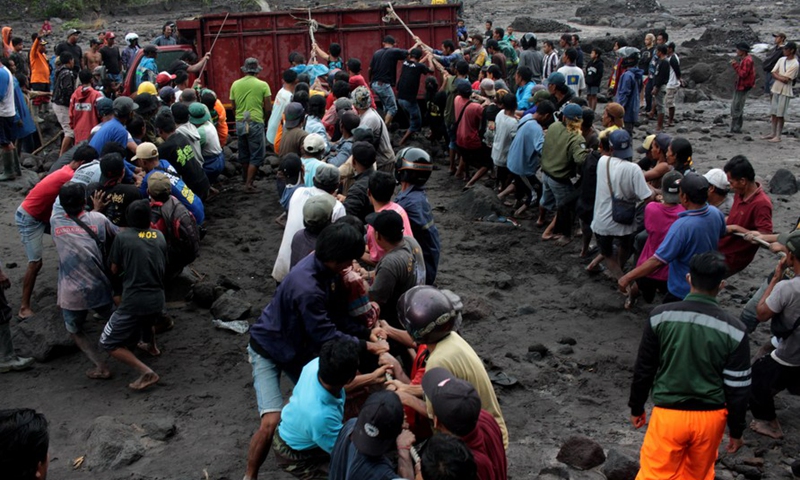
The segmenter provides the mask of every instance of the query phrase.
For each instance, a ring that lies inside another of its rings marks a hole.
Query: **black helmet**
[[[640,50],[634,47],[627,46],[621,48],[617,51],[617,55],[623,60],[623,65],[630,66],[637,65],[640,59],[641,55]]]
[[[399,298],[397,306],[399,320],[404,327],[416,342],[426,344],[439,342],[452,331],[457,330],[460,325],[462,305],[460,298],[452,292],[447,290],[440,290],[432,286],[416,286],[406,292]]]
[[[433,170],[433,166],[429,154],[420,148],[408,147],[399,151],[396,156],[395,167],[395,173],[396,179],[400,182],[407,182],[416,185],[424,185],[430,177]]]
[[[522,49],[535,48],[537,47],[537,38],[535,34],[531,32],[524,34],[520,41]]]

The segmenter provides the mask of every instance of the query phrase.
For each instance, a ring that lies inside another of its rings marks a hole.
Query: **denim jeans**
[[[238,139],[238,159],[240,163],[253,165],[257,167],[262,166],[265,156],[265,144],[266,140],[265,133],[265,128],[263,123],[252,122],[236,121],[236,131]]]
[[[372,82],[371,87],[376,96],[380,99],[384,112],[389,115],[395,116],[397,112],[397,106],[394,92],[390,84],[381,82]]]
[[[33,217],[29,214],[20,206],[15,213],[15,219],[26,254],[29,263],[37,262],[42,259],[43,247],[43,238],[45,231],[46,225]]]
[[[554,211],[562,206],[568,199],[574,188],[572,183],[561,183],[553,179],[549,175],[545,174],[543,176],[543,191],[540,205],[549,211]]]
[[[414,132],[420,132],[422,124],[421,112],[417,101],[410,101],[402,99],[398,99],[398,101],[403,110],[409,115],[409,131]]]
[[[743,122],[743,112],[748,91],[742,91],[736,90],[734,93],[731,105],[731,132],[737,133],[741,133]]]
[[[257,406],[259,411],[259,415],[262,416],[267,413],[272,413],[281,412],[283,405],[283,397],[280,386],[280,379],[281,373],[285,373],[295,385],[298,379],[287,372],[283,372],[280,366],[271,359],[258,354],[249,344],[247,348],[249,361],[252,367],[253,381],[253,386],[256,392]]]

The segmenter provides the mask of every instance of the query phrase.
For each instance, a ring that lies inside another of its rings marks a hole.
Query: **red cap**
[[[109,31],[108,30],[105,34],[105,38],[106,40],[115,38],[115,34],[113,32]]]
[[[157,75],[156,79],[156,83],[160,86],[164,86],[176,78],[176,75],[172,75],[164,71],[162,71]]]

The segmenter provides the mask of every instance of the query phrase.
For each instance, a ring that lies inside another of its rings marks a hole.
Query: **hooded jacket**
[[[97,100],[104,96],[100,92],[90,86],[79,86],[73,93],[70,99],[69,108],[70,127],[73,129],[76,143],[89,139],[92,128],[100,122],[95,107]]]
[[[12,27],[2,27],[2,38],[6,56],[9,56],[15,52],[12,45]]]
[[[187,122],[178,126],[176,132],[176,134],[183,136],[191,146],[194,153],[195,159],[202,166],[204,163],[204,158],[202,154],[201,139],[200,133],[198,131],[197,127],[192,124]]]
[[[617,90],[616,101],[624,107],[625,113],[623,119],[625,123],[634,123],[638,121],[638,114],[640,106],[640,99],[639,92],[642,84],[644,72],[642,69],[634,67],[626,70],[620,77]]]

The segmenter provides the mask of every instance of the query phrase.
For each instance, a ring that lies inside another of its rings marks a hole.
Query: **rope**
[[[312,47],[309,60],[309,64],[313,64],[316,63],[316,51],[314,47],[316,44],[314,32],[318,30],[319,26],[318,22],[312,19],[311,12],[311,8],[308,8],[308,17],[309,33],[312,44]]]
[[[391,3],[386,4],[388,5],[389,12],[394,18],[398,20],[403,27],[413,39],[417,38],[411,30],[403,21],[396,12],[393,7]]]

